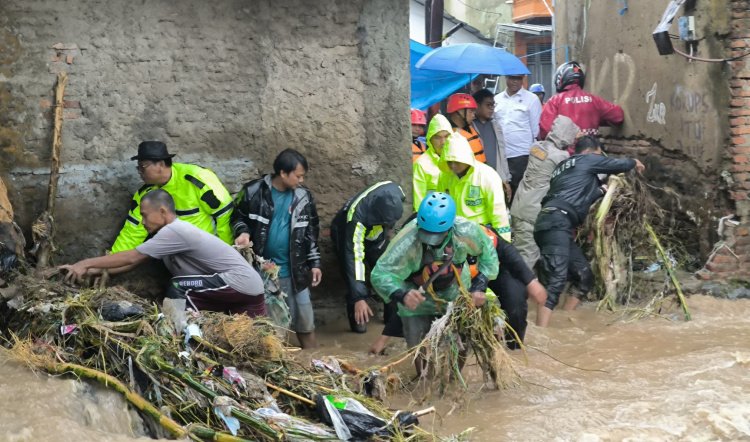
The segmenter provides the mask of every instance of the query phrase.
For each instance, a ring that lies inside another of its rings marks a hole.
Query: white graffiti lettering
[[[649,103],[649,109],[646,118],[648,122],[653,123],[657,123],[662,125],[666,125],[666,105],[662,102],[657,103],[656,101],[657,85],[656,81],[646,95],[646,102]]]

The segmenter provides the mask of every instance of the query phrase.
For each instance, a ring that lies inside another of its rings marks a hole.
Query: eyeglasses
[[[138,164],[136,167],[136,169],[140,172],[145,172],[146,169],[150,166],[154,164],[155,163],[147,162],[149,163]]]

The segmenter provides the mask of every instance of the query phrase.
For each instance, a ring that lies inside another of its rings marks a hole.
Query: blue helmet
[[[432,192],[427,195],[420,204],[417,214],[417,224],[420,229],[430,233],[445,233],[453,227],[456,216],[456,204],[452,197],[446,193],[442,192]]]
[[[545,90],[543,85],[538,83],[537,84],[533,84],[529,87],[529,91],[533,93],[545,93]]]

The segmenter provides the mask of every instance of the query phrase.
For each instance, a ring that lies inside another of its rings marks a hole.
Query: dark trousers
[[[546,287],[548,296],[545,306],[553,310],[556,306],[568,280],[572,281],[579,291],[578,296],[584,296],[592,289],[594,281],[593,274],[588,261],[580,248],[575,242],[572,223],[559,211],[548,213],[542,211],[536,221],[534,236],[536,242],[540,249],[541,257],[540,281]]]
[[[166,298],[181,299],[186,299],[188,304],[199,310],[213,311],[231,314],[246,314],[251,317],[266,315],[264,294],[254,295],[244,294],[228,286],[220,276],[214,275],[196,275],[173,277],[170,281],[170,285],[166,293]]]
[[[528,307],[526,293],[526,288],[522,281],[513,277],[507,269],[503,269],[501,264],[500,273],[496,279],[489,282],[489,288],[498,296],[498,300],[502,309],[506,315],[508,325],[514,330],[521,342],[523,342],[527,325],[527,321]],[[505,336],[506,344],[510,349],[516,349],[521,347],[515,336],[510,330],[506,328]]]
[[[507,159],[509,169],[511,176],[510,184],[512,189],[512,198],[514,198],[517,189],[523,177],[528,164],[528,155],[525,155]]]
[[[342,238],[341,233],[342,227],[335,225],[335,219],[331,229],[331,236],[339,263],[339,267],[343,278],[347,283],[347,287],[352,287],[355,276],[345,263],[346,257],[341,242],[348,240],[348,238]],[[398,337],[403,337],[403,328],[401,320],[397,313],[398,308],[396,302],[384,303],[384,318],[385,326],[382,334],[387,336]],[[388,244],[388,239],[381,242],[374,242],[365,241],[365,263],[367,268],[368,282],[370,272],[386,249]],[[346,294],[347,314],[351,330],[354,331],[358,328],[354,316],[354,306],[356,301],[352,292],[348,289]]]

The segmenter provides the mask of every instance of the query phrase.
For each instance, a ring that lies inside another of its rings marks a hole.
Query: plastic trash
[[[222,420],[229,431],[235,436],[240,428],[240,423],[238,419],[231,416],[233,406],[237,405],[236,401],[226,396],[217,396],[213,401],[214,413]]]
[[[189,342],[192,337],[202,338],[202,333],[199,326],[196,324],[189,324],[185,329],[185,345],[188,346]]]
[[[247,385],[245,380],[235,367],[223,367],[222,373],[222,377],[227,381],[234,385],[238,385],[242,390],[246,389]]]
[[[78,329],[78,328],[77,324],[69,324],[67,325],[62,325],[60,328],[60,334],[64,336],[69,334],[73,334],[77,333]]]
[[[328,428],[307,421],[270,408],[260,408],[252,412],[253,414],[260,417],[267,422],[286,431],[285,440],[296,442],[297,441],[308,441],[312,439],[334,439],[338,436],[331,433]]]
[[[314,368],[321,369],[319,370],[333,372],[331,373],[342,375],[343,373],[342,369],[341,369],[340,365],[336,359],[329,357],[327,361],[323,360],[314,359],[311,361]]]
[[[133,317],[143,316],[145,313],[144,309],[140,306],[125,300],[114,301],[108,300],[102,303],[101,310],[101,314],[102,318],[108,321],[118,322]]]
[[[418,423],[418,419],[415,414],[407,412],[400,412],[388,422],[376,416],[355,399],[346,397],[317,395],[315,399],[317,411],[322,421],[334,427],[337,435],[341,440],[360,439],[368,439],[375,436],[388,437],[394,434],[396,429],[395,422],[401,430]]]

